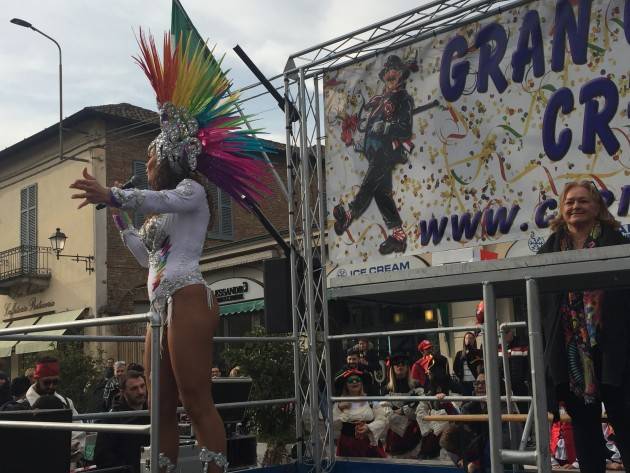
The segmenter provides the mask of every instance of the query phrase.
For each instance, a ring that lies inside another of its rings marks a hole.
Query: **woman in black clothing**
[[[453,370],[461,385],[462,394],[467,395],[472,395],[473,391],[473,384],[479,372],[479,368],[483,366],[483,355],[481,350],[477,348],[476,337],[473,332],[466,332],[464,336],[462,349],[456,353],[453,365]]]
[[[630,303],[628,290],[599,290],[566,291],[547,296],[541,300],[543,333],[545,341],[545,361],[548,377],[548,391],[551,397],[550,410],[557,411],[557,401],[563,401],[572,419],[577,453],[581,472],[600,473],[605,472],[605,446],[601,426],[601,402],[605,406],[609,420],[617,434],[617,443],[624,463],[630,464],[630,343]],[[630,243],[619,231],[620,225],[609,212],[595,185],[588,181],[567,183],[561,195],[559,215],[550,223],[553,232],[538,253],[545,253]]]

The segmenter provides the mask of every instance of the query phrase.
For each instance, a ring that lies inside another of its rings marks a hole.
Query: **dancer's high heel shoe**
[[[166,467],[165,473],[175,473],[177,467],[171,461],[167,456],[160,452],[159,457],[158,465],[161,469],[162,468]]]
[[[209,463],[215,463],[218,467],[223,469],[223,473],[227,473],[228,469],[228,462],[226,456],[223,454],[210,451],[207,448],[203,447],[200,453],[199,458],[203,466],[203,473],[208,473]]]

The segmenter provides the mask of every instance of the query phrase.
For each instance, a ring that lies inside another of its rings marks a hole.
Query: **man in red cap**
[[[39,359],[36,364],[34,376],[35,382],[28,390],[26,394],[27,400],[32,407],[40,396],[49,395],[57,397],[67,408],[72,410],[73,416],[78,414],[71,399],[64,396],[57,392],[57,387],[60,381],[60,367],[59,362],[55,357],[46,356]],[[83,451],[85,443],[85,433],[73,431],[71,441],[71,451],[74,456]]]
[[[429,380],[428,375],[429,371],[432,370],[437,378],[442,379],[450,377],[450,373],[448,361],[442,354],[434,354],[432,342],[428,340],[422,340],[418,345],[417,349],[421,353],[421,357],[413,364],[411,371],[411,377],[417,382],[420,387],[427,388]]]

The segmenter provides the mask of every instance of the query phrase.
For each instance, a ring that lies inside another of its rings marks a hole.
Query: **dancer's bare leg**
[[[168,341],[172,366],[182,402],[192,421],[199,444],[214,452],[226,453],[226,440],[224,426],[212,399],[210,373],[212,365],[213,345],[212,338],[218,325],[218,305],[215,300],[211,309],[207,303],[206,288],[202,285],[191,285],[178,290],[173,297],[173,314],[168,333]],[[222,471],[212,464],[208,471]]]
[[[162,353],[160,363],[160,384],[159,389],[160,405],[160,452],[167,456],[173,464],[176,464],[179,450],[179,435],[176,411],[178,402],[178,393],[169,354],[169,349],[166,342],[163,342]],[[148,326],[145,338],[145,345],[144,362],[150,402],[151,378],[151,328]],[[164,334],[165,341],[167,334]]]

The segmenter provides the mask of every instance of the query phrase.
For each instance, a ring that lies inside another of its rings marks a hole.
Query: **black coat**
[[[628,371],[630,356],[630,292],[626,289],[605,290],[603,299],[601,327],[597,336],[598,345],[601,355],[601,370],[599,382],[614,386],[621,386]],[[565,345],[563,330],[559,311],[564,294],[548,294],[541,296],[542,322],[542,327],[545,346],[545,364],[547,368],[548,388],[551,391],[558,386],[569,382],[567,355]],[[597,242],[597,246],[609,246],[630,243],[620,232],[607,225],[602,225],[602,232]],[[552,234],[541,248],[537,254],[551,253],[561,251],[562,230]]]
[[[468,366],[475,379],[478,374],[479,369],[483,364],[483,354],[481,350],[477,348],[470,348],[466,355],[462,349],[456,353],[453,365],[453,371],[459,380],[463,383],[464,369],[464,362],[468,363]]]
[[[135,473],[140,473],[140,465],[141,447],[149,445],[150,439],[149,435],[137,434],[128,434],[116,432],[102,432],[97,435],[94,457],[94,463],[100,468],[114,467],[127,465],[131,466]],[[105,422],[110,423],[145,425],[149,424],[150,420],[148,415],[140,416],[106,419]],[[120,403],[114,405],[111,412],[126,411],[133,410],[127,405],[125,400],[122,397]],[[144,409],[148,408],[144,405]]]

